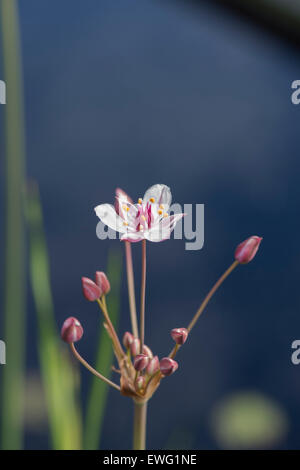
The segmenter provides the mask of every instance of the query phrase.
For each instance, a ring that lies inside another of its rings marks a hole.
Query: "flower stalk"
[[[82,357],[77,350],[74,345],[74,343],[70,343],[70,348],[73,354],[78,361],[87,369],[94,375],[96,376],[103,381],[117,390],[120,391],[120,386],[119,386],[105,377],[96,370],[84,359]]]
[[[142,242],[142,263],[141,284],[141,295],[140,316],[140,352],[142,352],[144,344],[145,328],[145,303],[146,281],[146,241],[145,238]]]
[[[191,333],[190,332],[195,325],[200,316],[203,312],[208,303],[213,296],[217,290],[225,280],[238,265],[239,261],[235,260],[223,274],[214,285],[208,293],[191,321],[187,328],[188,333]],[[181,345],[180,344],[176,344],[173,349],[169,355],[170,358],[173,359],[178,351]]]
[[[133,441],[133,450],[146,450],[146,434],[147,412],[147,402],[142,404],[138,403],[134,403],[134,418]]]
[[[238,266],[239,263],[236,259],[230,266],[223,274],[215,284],[209,292],[200,306],[195,315],[190,323],[187,328],[188,332],[190,332],[199,318],[208,303],[214,294],[221,285],[234,269]]]
[[[136,310],[135,287],[134,282],[134,277],[132,257],[132,253],[131,244],[129,241],[125,241],[126,268],[127,272],[127,276],[128,292],[130,312],[132,331],[134,336],[137,338],[138,334],[137,315]]]
[[[124,353],[120,343],[119,339],[113,326],[110,319],[107,309],[105,294],[101,299],[97,299],[98,304],[103,313],[107,326],[107,328],[108,332],[111,337],[114,347],[115,354],[119,362],[123,357]]]

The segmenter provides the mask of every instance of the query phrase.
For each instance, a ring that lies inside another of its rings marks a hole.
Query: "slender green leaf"
[[[25,179],[24,175],[25,157],[23,103],[22,81],[17,4],[15,0],[1,0],[0,8],[4,70],[4,77],[6,84],[6,104],[3,108],[5,115],[6,194],[5,247],[5,270],[4,277],[5,281],[4,304],[4,338],[6,342],[7,364],[3,369],[1,419],[1,448],[6,449],[20,449],[23,444],[23,404],[25,353],[25,316],[26,308],[25,275],[24,220],[22,198],[22,191]]]
[[[54,310],[52,297],[49,265],[46,242],[43,227],[43,219],[37,184],[31,184],[28,188],[26,200],[26,213],[29,229],[30,251],[30,277],[35,303],[38,328],[38,349],[42,376],[46,399],[51,433],[53,449],[79,449],[81,445],[81,416],[80,409],[76,394],[77,390],[75,371],[68,352],[62,351],[62,344],[55,323]]]

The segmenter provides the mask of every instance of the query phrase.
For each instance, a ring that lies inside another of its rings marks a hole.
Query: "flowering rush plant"
[[[82,279],[83,294],[87,300],[97,302],[103,314],[104,320],[104,326],[111,339],[116,360],[118,364],[118,369],[113,368],[120,375],[120,383],[116,384],[96,370],[81,357],[74,344],[82,338],[83,329],[79,321],[73,317],[66,319],[61,330],[61,338],[69,344],[73,354],[89,371],[125,396],[130,397],[134,403],[134,416],[133,449],[142,450],[146,448],[146,431],[147,403],[156,391],[163,379],[172,374],[178,369],[178,364],[175,358],[212,296],[232,271],[240,264],[246,264],[253,259],[263,238],[256,236],[252,236],[238,245],[235,251],[233,262],[218,280],[204,299],[191,321],[187,326],[173,328],[170,333],[175,344],[170,353],[163,358],[159,359],[144,342],[145,330],[146,255],[146,241],[157,242],[169,239],[172,231],[184,214],[168,215],[172,197],[169,187],[158,183],[148,189],[143,198],[139,198],[137,203],[133,203],[132,199],[122,190],[118,188],[116,192],[115,205],[101,204],[95,208],[96,214],[105,225],[121,233],[121,239],[125,244],[128,289],[131,323],[131,331],[125,332],[121,343],[111,321],[106,302],[106,296],[110,290],[110,284],[104,272],[96,272],[94,280],[84,277]],[[142,248],[142,265],[140,298],[139,321],[137,315],[132,257],[131,243],[141,242]]]

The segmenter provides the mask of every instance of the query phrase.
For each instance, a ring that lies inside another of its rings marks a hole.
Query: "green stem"
[[[147,403],[140,404],[138,403],[134,403],[134,420],[133,443],[133,450],[146,450],[146,431],[147,409]]]
[[[4,340],[6,341],[8,365],[3,368],[1,419],[1,443],[3,449],[21,449],[23,441],[23,403],[25,348],[25,309],[26,302],[25,279],[25,264],[23,196],[25,177],[25,157],[23,99],[18,17],[17,4],[15,0],[0,0],[0,11],[3,46],[3,57],[5,78],[7,94],[6,99],[7,103],[4,107],[5,117],[6,188],[6,213],[5,254],[4,329]]]

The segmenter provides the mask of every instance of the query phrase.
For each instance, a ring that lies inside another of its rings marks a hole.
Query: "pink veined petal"
[[[137,242],[138,242],[144,239],[145,237],[141,233],[135,232],[127,232],[126,234],[122,235],[121,240],[122,241]]]
[[[96,214],[103,223],[112,229],[119,232],[124,233],[128,230],[127,226],[124,226],[124,223],[122,219],[116,212],[114,207],[110,204],[102,204],[94,208]]]
[[[184,213],[179,213],[175,214],[172,214],[172,215],[165,218],[161,219],[155,227],[156,230],[157,226],[160,230],[168,230],[173,231],[175,227],[177,222],[182,219],[185,215]]]
[[[143,199],[143,204],[147,204],[152,197],[157,205],[162,204],[164,205],[164,210],[167,211],[171,203],[172,197],[171,191],[169,187],[165,185],[161,184],[157,184],[152,186],[145,192]]]
[[[125,210],[123,208],[124,203],[125,205],[125,201],[120,198],[116,197],[114,206],[115,206],[116,213],[123,219],[124,219]]]
[[[116,188],[116,189],[115,193],[117,198],[121,199],[126,202],[133,204],[133,200],[132,199],[125,191],[120,188]]]
[[[146,239],[153,242],[158,242],[163,241],[170,238],[171,233],[174,229],[177,222],[186,214],[180,213],[178,214],[174,214],[168,217],[162,219],[150,230],[144,233]]]
[[[133,202],[131,198],[129,197],[127,193],[120,188],[116,188],[115,193],[116,197],[115,204],[115,209],[118,215],[120,215],[123,219],[123,215],[124,209],[121,207],[125,204],[129,203],[133,204]]]
[[[120,217],[127,222],[129,226],[134,227],[136,224],[136,220],[138,212],[138,208],[127,199],[120,197],[116,197],[116,205],[117,205]],[[127,206],[129,210],[127,212],[126,208]]]

